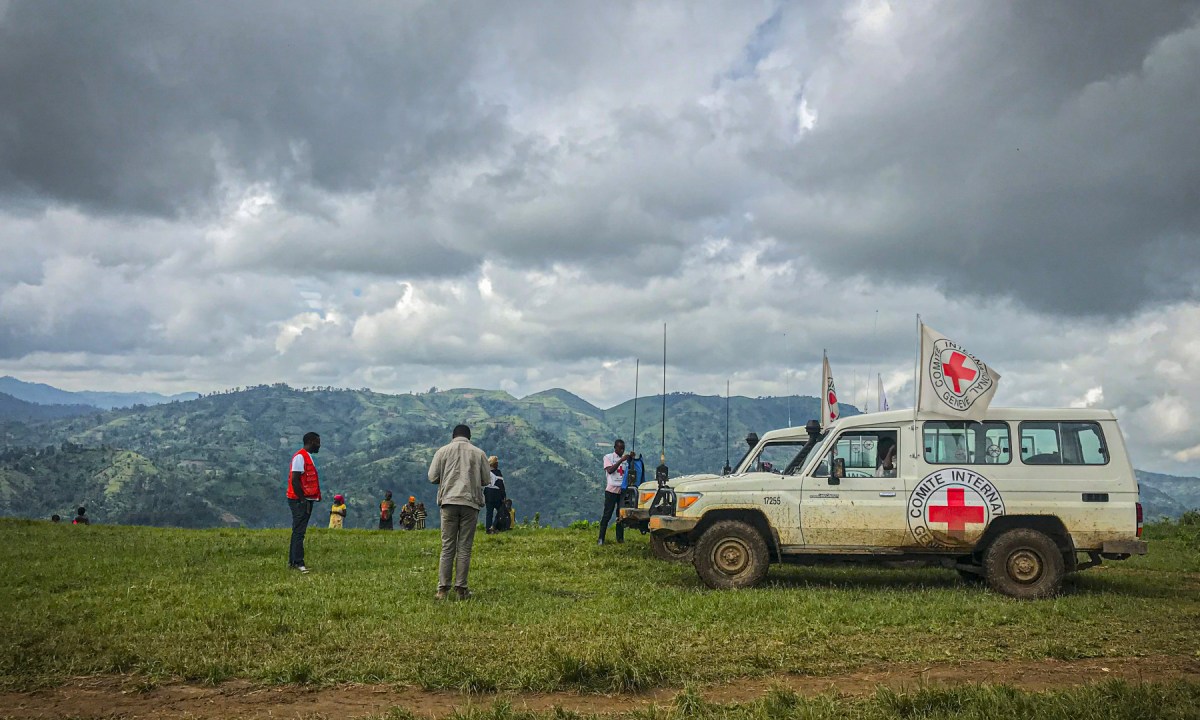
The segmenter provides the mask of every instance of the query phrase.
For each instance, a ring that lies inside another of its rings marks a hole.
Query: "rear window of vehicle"
[[[923,441],[925,462],[932,464],[1008,464],[1011,460],[1010,430],[1007,422],[931,421],[923,424]]]
[[[1020,447],[1022,463],[1033,465],[1103,465],[1108,463],[1108,452],[1100,424],[1093,422],[1031,422],[1020,423]]]

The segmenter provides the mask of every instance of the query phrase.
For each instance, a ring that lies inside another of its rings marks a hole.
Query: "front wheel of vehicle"
[[[724,520],[714,524],[705,531],[696,544],[692,563],[703,582],[712,589],[734,589],[752,587],[761,581],[767,573],[770,558],[767,545],[761,533],[754,527],[744,522],[733,520]]]
[[[683,536],[676,536],[662,538],[651,534],[650,547],[655,557],[661,560],[679,563],[689,563],[693,561],[694,548]]]
[[[1063,553],[1053,539],[1041,532],[1028,528],[1017,528],[1004,533],[993,541],[985,553],[983,566],[988,585],[997,592],[1018,599],[1039,599],[1053,596],[1059,591],[1065,573]]]

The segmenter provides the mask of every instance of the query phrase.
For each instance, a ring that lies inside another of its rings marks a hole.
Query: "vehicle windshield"
[[[738,474],[753,472],[771,472],[777,474],[793,474],[797,469],[793,464],[807,441],[793,440],[786,440],[765,443],[757,452],[752,454],[742,462],[738,469]]]
[[[811,468],[815,463],[819,462],[827,439],[831,433],[827,432],[821,436],[813,446],[805,460],[803,471],[811,473]]]

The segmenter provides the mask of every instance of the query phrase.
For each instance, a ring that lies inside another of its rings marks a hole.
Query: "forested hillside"
[[[197,527],[230,524],[264,527],[285,525],[289,518],[282,497],[287,462],[304,432],[316,429],[324,441],[317,461],[327,496],[340,491],[348,496],[350,527],[368,527],[374,523],[376,502],[390,488],[398,499],[413,495],[430,504],[436,494],[424,475],[433,451],[449,439],[450,428],[462,421],[472,426],[476,444],[502,458],[502,467],[520,519],[539,513],[542,523],[561,524],[596,516],[601,482],[600,458],[618,435],[632,444],[634,401],[604,411],[563,390],[551,390],[518,399],[504,392],[463,389],[415,395],[388,395],[362,390],[299,390],[276,384],[205,396],[197,400],[121,410],[38,424],[7,423],[0,460],[0,515],[43,517],[84,504],[96,521]],[[730,448],[725,445],[725,399],[680,393],[667,396],[667,461],[673,474],[720,470],[729,455],[735,463],[745,449],[744,435],[787,425],[787,398],[733,398],[730,404]],[[652,466],[658,463],[662,425],[662,397],[642,398],[637,405],[637,448]],[[794,420],[817,415],[817,399],[796,397],[790,403]]]
[[[429,460],[457,422],[472,425],[475,442],[490,454],[498,455],[520,520],[538,513],[542,523],[556,525],[597,517],[601,482],[600,459],[618,436],[645,456],[648,469],[659,463],[663,415],[661,395],[638,400],[635,443],[633,400],[604,411],[561,388],[518,399],[502,391],[464,389],[403,395],[325,388],[304,391],[276,384],[220,393],[193,400],[36,421],[66,409],[17,404],[25,416],[0,416],[0,515],[32,517],[67,516],[81,504],[97,522],[208,527],[224,525],[277,528],[290,522],[282,497],[287,463],[305,431],[316,430],[324,441],[317,460],[328,501],[336,491],[348,495],[350,527],[372,527],[379,498],[389,488],[400,501],[412,495],[431,505],[436,491],[425,479]],[[735,466],[745,450],[745,434],[787,426],[789,413],[795,426],[819,414],[816,398],[733,398],[729,403],[729,441],[726,445],[726,398],[678,393],[666,396],[666,458],[673,477],[693,472],[719,472],[728,459]],[[1146,518],[1174,517],[1200,505],[1200,480],[1139,472]],[[325,522],[328,503],[318,508],[316,522]]]

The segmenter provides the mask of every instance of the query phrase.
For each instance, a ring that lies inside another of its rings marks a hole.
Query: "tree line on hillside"
[[[324,443],[317,461],[327,494],[343,493],[349,502],[348,528],[374,527],[378,504],[385,490],[433,503],[435,494],[425,475],[435,449],[449,440],[450,428],[462,421],[472,426],[475,442],[487,452],[499,456],[519,520],[538,513],[545,524],[560,525],[598,517],[602,482],[601,458],[618,436],[655,466],[662,448],[662,396],[639,399],[634,436],[632,400],[606,410],[559,389],[517,399],[502,391],[460,389],[429,394],[390,395],[357,390],[300,390],[277,384],[208,395],[198,399],[34,423],[6,423],[0,430],[0,515],[41,517],[85,504],[95,521],[186,526],[284,527],[291,521],[283,498],[287,464],[305,431],[320,432]],[[796,426],[819,413],[817,398],[731,398],[729,437],[725,425],[726,398],[675,392],[667,396],[666,458],[672,477],[697,472],[719,472],[728,459],[734,465],[746,449],[743,437],[786,425],[789,411]],[[1151,487],[1178,487],[1172,493],[1185,493],[1186,485],[1169,486],[1159,479],[1143,483],[1148,518],[1162,508],[1172,517],[1184,510],[1152,498]]]

